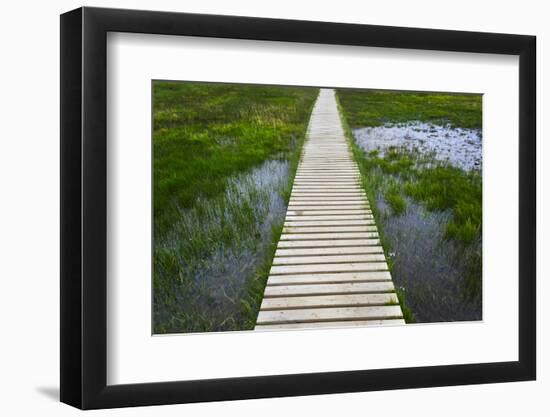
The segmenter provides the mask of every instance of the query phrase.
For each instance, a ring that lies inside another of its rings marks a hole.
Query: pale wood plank
[[[275,257],[294,257],[324,255],[341,255],[362,254],[383,253],[383,248],[380,246],[354,246],[350,247],[306,248],[305,249],[297,248],[286,249],[280,248],[276,249]]]
[[[318,322],[329,321],[352,320],[376,320],[385,319],[402,318],[402,314],[400,306],[390,306],[364,307],[323,308],[287,310],[260,311],[257,321],[258,324],[281,323]]]
[[[364,320],[321,322],[299,323],[272,324],[270,325],[256,325],[255,330],[266,331],[289,330],[302,330],[324,328],[331,328],[338,329],[336,328],[356,327],[379,326],[385,326],[406,325],[405,321],[402,319],[389,319],[387,320],[370,320],[364,321]]]
[[[360,180],[359,179],[347,178],[340,179],[334,178],[312,179],[298,178],[294,180],[294,185],[302,184],[307,185],[313,185],[311,184],[318,185],[331,184],[340,186],[341,185],[355,185],[359,184]]]
[[[306,240],[310,241],[317,240],[334,240],[341,239],[345,240],[356,239],[367,239],[378,238],[378,232],[342,232],[338,233],[327,233],[305,234],[290,234],[282,233],[280,240],[284,241],[289,240]]]
[[[380,240],[377,238],[366,238],[362,239],[358,238],[346,240],[347,239],[335,239],[331,238],[330,240],[324,240],[320,239],[316,240],[283,240],[279,241],[278,248],[284,249],[287,248],[309,248],[332,247],[342,247],[371,246],[380,244]]]
[[[377,254],[352,254],[334,255],[312,256],[302,256],[280,257],[274,257],[272,265],[298,265],[321,264],[349,263],[370,262],[385,262],[385,257],[383,253]]]
[[[284,297],[270,298],[264,298],[260,309],[264,311],[273,310],[279,310],[303,308],[343,307],[356,306],[383,306],[393,304],[398,304],[397,296],[393,293],[383,293],[381,294],[355,294],[335,295],[313,296]]]
[[[305,215],[286,215],[286,222],[307,221],[344,220],[361,220],[359,219],[368,220],[373,220],[373,214],[352,214],[350,215],[328,215],[324,216],[320,215],[315,215],[311,216]]]
[[[370,271],[366,272],[344,273],[303,274],[289,275],[273,275],[269,277],[267,284],[269,286],[285,285],[324,284],[364,282],[391,281],[391,275],[389,271]]]
[[[270,275],[296,274],[303,273],[318,273],[341,272],[359,272],[364,271],[387,270],[388,268],[385,261],[378,262],[366,262],[344,263],[337,263],[333,264],[329,263],[321,264],[295,265],[273,265],[270,271]]]
[[[355,201],[343,200],[334,200],[328,196],[323,203],[324,206],[355,206],[359,204],[368,205],[367,199],[363,198],[359,199],[359,202]],[[288,206],[317,206],[320,204],[318,200],[310,200],[303,198],[298,201],[289,203]]]
[[[345,215],[362,214],[364,213],[369,214],[373,213],[368,209],[362,208],[356,209],[352,209],[348,208],[344,209],[319,210],[312,209],[311,208],[307,210],[299,210],[289,209],[287,212],[287,216],[304,216],[319,215],[324,216],[341,215]]]
[[[315,203],[319,204],[319,202],[326,202],[333,203],[348,202],[348,203],[352,202],[358,204],[364,204],[368,205],[369,203],[366,197],[360,197],[362,196],[356,197],[351,196],[349,197],[327,197],[329,196],[321,197],[311,197],[302,196],[298,197],[290,198],[289,204],[299,204],[304,202],[309,203]]]
[[[292,194],[290,198],[311,197],[319,197],[323,198],[336,197],[360,197],[368,199],[363,191],[343,191],[329,192],[321,191],[319,192],[313,192],[305,193],[297,192]]]
[[[286,218],[285,227],[303,227],[310,226],[308,227],[327,226],[346,226],[369,225],[375,225],[374,220],[370,219],[357,219],[335,220],[320,220],[312,221],[314,220],[304,221],[298,221],[291,219]]]
[[[364,226],[322,226],[314,227],[300,226],[302,227],[285,226],[283,229],[283,233],[288,234],[306,234],[327,233],[331,233],[364,232],[376,232],[377,230],[376,226],[362,225]]]
[[[394,292],[395,288],[391,281],[382,281],[380,282],[363,282],[341,283],[336,283],[296,285],[270,285],[266,286],[264,296],[269,297],[307,296],[316,295],[341,294],[364,294],[373,293]]]
[[[305,205],[299,204],[301,205],[293,205],[288,208],[290,211],[313,212],[325,211],[326,212],[351,210],[367,210],[371,208],[366,204],[342,205],[341,204],[337,205],[326,206],[322,205]]]

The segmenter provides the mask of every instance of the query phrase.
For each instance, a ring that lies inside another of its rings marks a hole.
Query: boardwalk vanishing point
[[[305,143],[293,186],[283,229],[267,282],[255,329],[260,330],[401,324],[405,323],[368,201],[360,182],[360,174],[346,138],[338,110],[334,89],[321,89],[310,119]]]

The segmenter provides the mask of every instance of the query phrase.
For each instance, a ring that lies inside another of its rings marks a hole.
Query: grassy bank
[[[228,177],[244,171],[266,160],[289,152],[303,135],[318,89],[307,88],[279,87],[157,81],[153,83],[154,208],[155,232],[162,233],[173,221],[177,214],[177,208],[188,208],[194,205],[197,197],[215,197],[224,190]]]
[[[339,89],[338,94],[340,102],[345,111],[346,120],[351,128],[371,126],[380,126],[386,123],[397,123],[411,121],[430,122],[443,125],[448,123],[455,127],[472,128],[481,128],[482,122],[482,100],[480,95],[466,94],[433,93],[419,92],[402,92],[378,90]]]
[[[285,209],[311,110],[319,90],[305,88],[166,82],[155,82],[153,86],[154,103],[154,279],[154,332],[159,333],[240,330],[253,328],[270,265],[283,222]]]
[[[363,183],[377,219],[383,244],[392,267],[395,261],[388,255],[394,253],[396,243],[400,238],[395,235],[386,235],[384,225],[393,225],[391,233],[414,233],[405,226],[400,230],[394,226],[400,217],[409,214],[409,218],[421,219],[429,213],[441,213],[446,218],[441,235],[443,250],[450,258],[444,263],[461,270],[460,295],[467,303],[481,304],[481,272],[482,184],[480,171],[468,172],[437,160],[431,155],[408,149],[395,148],[381,154],[377,151],[366,152],[357,144],[349,127],[379,126],[386,124],[419,121],[450,125],[463,128],[481,128],[481,96],[426,93],[405,93],[381,91],[338,90],[340,108],[355,157],[361,169]],[[425,263],[429,262],[428,253],[421,253],[420,244],[418,248],[406,249],[416,258],[426,257]],[[406,285],[397,291],[406,304]],[[408,205],[413,205],[415,210],[421,209],[419,213],[412,214],[408,212]],[[416,299],[438,296],[416,293]],[[420,280],[428,271],[416,271]],[[397,280],[407,282],[406,278]]]

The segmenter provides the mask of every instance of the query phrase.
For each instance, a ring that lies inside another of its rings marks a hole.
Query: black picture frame
[[[61,15],[61,310],[61,401],[79,408],[86,409],[290,396],[532,380],[536,378],[536,68],[536,38],[532,36],[273,19],[96,8],[83,7]],[[108,32],[121,32],[312,43],[515,55],[519,56],[519,336],[519,361],[506,362],[266,376],[120,385],[107,386],[106,300],[107,296],[107,181],[106,42]]]

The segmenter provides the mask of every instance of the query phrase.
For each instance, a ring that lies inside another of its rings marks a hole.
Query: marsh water
[[[482,169],[482,148],[481,131],[477,129],[454,128],[449,125],[444,126],[423,122],[415,121],[406,123],[392,124],[381,126],[355,129],[353,133],[357,143],[367,152],[374,150],[379,150],[382,157],[388,148],[404,148],[408,150],[433,155],[435,159],[441,162],[448,163],[465,170]]]
[[[183,332],[240,330],[247,327],[247,309],[258,309],[247,301],[247,290],[260,275],[260,270],[270,256],[271,246],[274,230],[282,226],[286,210],[284,191],[289,185],[291,166],[288,160],[268,160],[260,166],[230,179],[223,195],[214,199],[198,201],[193,209],[181,210],[179,219],[168,236],[156,244],[155,252],[169,259],[170,265],[175,266],[169,271],[164,271],[161,263],[155,273],[177,274],[180,278],[176,287],[172,289],[175,296],[169,303],[165,299],[155,307],[155,323],[163,323],[166,327],[160,328],[161,332]]]
[[[392,248],[390,255],[393,259],[394,265],[392,275],[395,285],[404,292],[408,305],[413,312],[416,322],[470,321],[481,319],[481,309],[480,300],[468,300],[464,298],[464,278],[467,266],[463,260],[472,251],[481,250],[481,242],[476,242],[470,247],[465,249],[455,244],[452,240],[444,239],[445,226],[450,217],[450,213],[443,211],[428,211],[421,205],[409,200],[405,213],[400,216],[391,216],[391,211],[382,196],[378,196],[377,204],[381,214],[381,222],[386,237]]]
[[[395,285],[402,290],[417,322],[473,321],[482,319],[481,295],[472,299],[465,296],[464,291],[468,264],[468,260],[481,255],[481,238],[466,247],[460,245],[450,239],[445,239],[445,228],[451,216],[449,211],[429,211],[421,204],[405,196],[407,207],[402,215],[394,215],[383,197],[383,192],[379,192],[376,199],[382,229],[392,251],[390,255],[394,265],[392,275]],[[482,169],[482,150],[481,131],[474,129],[463,129],[418,122],[410,122],[401,124],[362,128],[353,131],[356,143],[367,153],[376,150],[382,156],[390,149],[404,149],[431,156],[435,163],[450,164],[466,171]],[[398,176],[392,180],[400,181]]]

